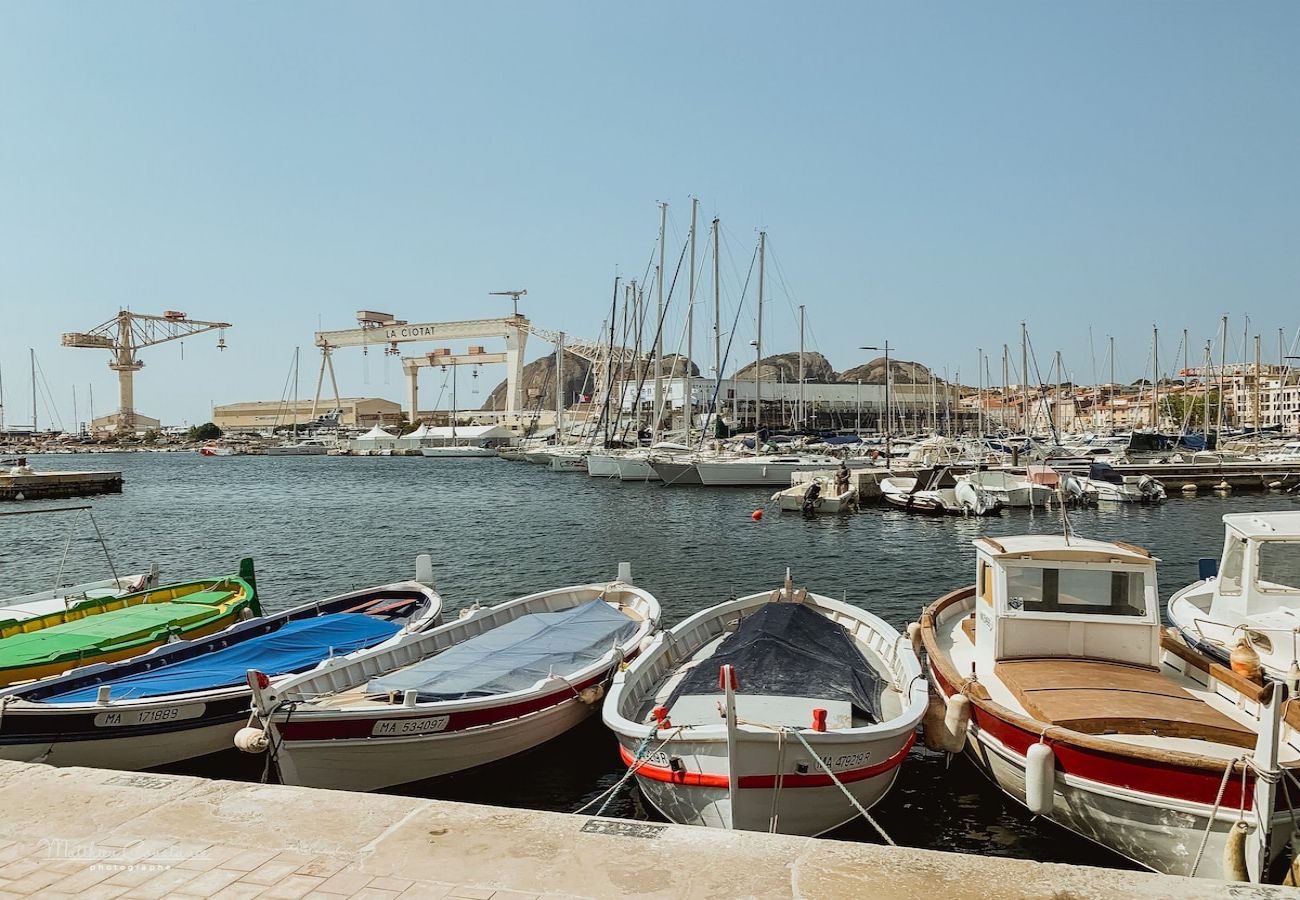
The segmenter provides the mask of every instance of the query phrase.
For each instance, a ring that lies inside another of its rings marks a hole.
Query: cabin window
[[[1062,613],[1141,617],[1146,614],[1146,605],[1143,573],[1102,569],[1049,569],[1025,567],[1007,567],[1007,600],[1010,610],[1034,613]]]
[[[1265,591],[1300,592],[1300,542],[1292,541],[1262,541],[1258,546],[1257,582],[1260,589]]]
[[[1230,537],[1224,554],[1223,563],[1218,578],[1218,590],[1220,594],[1236,595],[1241,593],[1244,562],[1244,555],[1246,542],[1243,538]]]

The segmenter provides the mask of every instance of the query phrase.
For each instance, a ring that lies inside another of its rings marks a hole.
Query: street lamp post
[[[884,383],[885,389],[884,406],[885,436],[885,453],[887,467],[892,457],[891,425],[890,414],[890,392],[891,372],[889,362],[889,356],[891,348],[887,339],[882,346],[868,346],[860,347],[861,350],[883,351],[885,355],[885,379]]]

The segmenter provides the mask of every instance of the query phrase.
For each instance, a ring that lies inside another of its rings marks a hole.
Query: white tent
[[[376,425],[369,431],[360,437],[353,439],[350,443],[354,449],[365,450],[392,449],[397,445],[397,436]]]

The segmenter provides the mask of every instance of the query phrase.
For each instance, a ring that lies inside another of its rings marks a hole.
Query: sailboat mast
[[[1255,436],[1257,443],[1261,426],[1261,381],[1260,377],[1261,363],[1261,336],[1256,335],[1254,341],[1255,356],[1254,369],[1253,412]]]
[[[452,445],[455,446],[457,436],[456,431],[457,409],[458,404],[457,395],[458,367],[453,364],[451,368],[451,375],[452,379],[450,429]],[[559,434],[557,427],[557,435]]]
[[[1022,321],[1021,325],[1022,339],[1022,367],[1021,371],[1023,402],[1022,413],[1022,429],[1027,438],[1030,433],[1030,404],[1028,370],[1027,335],[1026,323]]]
[[[74,428],[79,434],[80,430],[78,424],[78,416],[77,393],[75,383],[72,387],[73,413],[73,422]]]
[[[34,348],[29,348],[31,374],[32,394],[33,436],[38,433],[37,390]]]
[[[720,277],[719,236],[720,220],[716,215],[712,221],[713,259],[713,279],[714,325],[713,329],[714,343],[714,374],[720,386],[723,377],[720,332]]]
[[[1009,383],[1009,349],[1008,345],[1004,343],[1002,357],[1002,386],[1000,410],[1000,427],[1004,432],[1007,428],[1007,398]]]
[[[1114,337],[1112,334],[1109,338],[1109,354],[1110,358],[1109,365],[1110,369],[1109,380],[1109,428],[1113,435],[1115,427],[1115,411],[1114,407],[1115,393],[1115,366],[1114,343]]]
[[[1223,378],[1226,365],[1226,348],[1228,316],[1224,315],[1221,320],[1220,365],[1218,372],[1218,407],[1217,416],[1219,430],[1223,428],[1224,410],[1224,391]]]
[[[983,353],[982,348],[977,348],[978,385],[977,392],[977,439],[982,439],[985,431],[984,426],[984,378]]]
[[[1158,328],[1153,324],[1152,352],[1153,368],[1151,422],[1151,429],[1155,431],[1159,430],[1159,376],[1158,353]]]
[[[663,282],[665,274],[665,239],[667,202],[660,202],[661,220],[659,234],[659,263],[656,278],[657,300],[657,312],[655,338],[653,350],[654,356],[654,379],[652,435],[652,443],[657,443],[660,439],[660,421],[663,405],[662,328],[664,316]]]
[[[1054,439],[1059,441],[1059,433],[1063,427],[1064,423],[1061,411],[1063,389],[1062,385],[1063,375],[1061,352],[1059,349],[1056,353],[1056,394],[1052,412]]]
[[[299,412],[299,359],[300,347],[295,347],[293,372],[294,370],[294,391],[292,417],[292,434],[295,441],[297,437],[297,420]],[[412,409],[412,416],[416,412]]]
[[[765,243],[766,235],[765,231],[760,231],[759,242],[758,300],[755,381],[755,433],[759,429],[761,421],[761,362],[763,357],[762,344],[762,333],[765,271]]]
[[[1203,393],[1203,418],[1202,429],[1206,442],[1206,449],[1209,450],[1209,372],[1211,364],[1211,342],[1207,339],[1205,349],[1205,366],[1202,379]]]
[[[805,305],[801,304],[799,308],[799,351],[798,374],[798,400],[796,413],[797,427],[802,428],[804,424],[805,392],[804,393],[805,375],[804,348],[805,344]]]
[[[556,445],[563,444],[563,431],[565,404],[563,372],[564,340],[565,335],[560,331],[556,343]],[[455,388],[454,373],[453,373],[453,393]]]
[[[688,295],[686,359],[682,381],[682,407],[684,439],[689,440],[689,433],[693,418],[693,364],[694,311],[696,288],[696,262],[698,198],[692,197],[690,235],[690,266]]]

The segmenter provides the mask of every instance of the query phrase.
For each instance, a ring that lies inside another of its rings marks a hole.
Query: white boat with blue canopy
[[[255,724],[238,741],[245,749],[268,749],[285,784],[366,791],[430,779],[501,760],[536,747],[577,725],[593,713],[615,671],[657,630],[661,610],[655,597],[630,583],[630,570],[623,569],[618,580],[557,589],[529,595],[488,609],[470,608],[456,621],[423,634],[405,636],[385,646],[333,661],[307,674],[272,681],[252,676]]]
[[[66,674],[10,689],[0,701],[0,758],[29,762],[136,770],[174,763],[230,749],[234,736],[249,717],[250,695],[247,673],[251,668],[277,675],[306,672],[325,662],[441,624],[442,599],[433,588],[417,582],[402,582],[356,591],[300,605],[286,611],[244,621],[207,637],[167,644],[134,659],[73,669]]]

